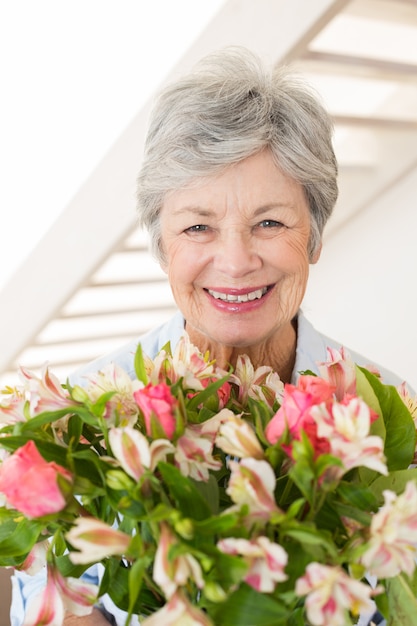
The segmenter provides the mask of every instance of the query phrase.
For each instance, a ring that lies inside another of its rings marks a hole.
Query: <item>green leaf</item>
[[[129,584],[130,568],[125,566],[114,558],[106,561],[105,566],[105,570],[100,587],[100,595],[108,593],[111,598],[118,608],[124,611],[129,611]],[[163,603],[163,598],[157,596],[144,586],[143,586],[140,591],[133,609],[134,614],[144,615],[152,613],[159,609]]]
[[[203,390],[199,392],[188,401],[187,406],[187,410],[196,410],[200,404],[202,404],[207,400],[214,394],[217,394],[217,390],[221,388],[224,384],[230,377],[230,375],[226,375],[226,376],[210,384]]]
[[[337,496],[340,496],[344,502],[365,511],[369,512],[376,511],[379,504],[372,489],[361,484],[344,480],[339,483],[335,496],[335,503]]]
[[[305,621],[304,609],[305,608],[301,607],[293,611],[288,621],[288,626],[305,626],[306,622]]]
[[[91,415],[93,421],[99,426],[95,418],[99,418],[103,416],[105,412],[107,403],[111,400],[111,398],[115,395],[116,391],[110,391],[103,394],[93,403],[89,403],[87,407],[90,414],[87,417],[87,419],[84,418],[87,423],[91,423],[90,418]],[[83,415],[80,415],[81,417],[86,414],[83,411]]]
[[[142,382],[145,386],[149,383],[148,376],[146,370],[144,358],[141,344],[139,343],[135,354],[134,363],[135,372],[138,380]]]
[[[128,617],[130,618],[132,615],[142,587],[144,574],[145,574],[146,568],[149,564],[149,559],[142,559],[137,560],[132,566],[129,572],[128,580],[129,590],[129,600]]]
[[[381,506],[384,500],[383,495],[383,490],[390,490],[398,494],[402,493],[405,489],[407,482],[417,480],[416,469],[412,469],[408,470],[401,470],[393,472],[388,476],[380,476],[370,485],[370,489]]]
[[[214,534],[230,534],[230,532],[238,523],[241,517],[237,514],[222,514],[224,515],[215,516],[201,521],[195,522],[195,527],[199,534],[212,536]]]
[[[248,402],[249,410],[255,425],[255,430],[258,438],[263,445],[267,447],[267,456],[274,468],[282,461],[284,454],[280,446],[278,445],[272,447],[266,438],[265,433],[266,426],[271,420],[274,413],[268,405],[256,401],[249,397]]]
[[[79,442],[82,433],[83,423],[79,415],[72,415],[68,421],[68,438],[71,443],[71,445],[75,447]]]
[[[384,451],[387,459],[388,468],[390,472],[396,470],[407,469],[413,460],[416,443],[416,428],[410,413],[394,386],[385,385],[375,376],[365,369],[360,368],[376,395],[378,399],[384,422],[386,431]],[[378,434],[379,425],[377,420],[372,426],[372,430],[373,434]],[[368,402],[368,399],[364,397],[364,401]]]
[[[356,365],[356,394],[376,413],[381,417],[374,422],[372,428],[373,434],[381,437],[385,442],[386,434],[386,430],[381,407],[376,393],[371,383],[372,379],[377,378],[367,370]]]
[[[208,580],[212,579],[223,588],[226,589],[236,586],[241,583],[248,570],[248,565],[242,557],[235,555],[229,555],[211,547],[206,549],[206,553],[210,555],[215,565],[211,570],[208,576]]]
[[[257,592],[246,584],[242,584],[225,602],[218,605],[209,613],[213,615],[216,626],[229,626],[233,625],[246,626],[282,626],[286,625],[290,615],[289,610],[284,605],[268,595]]]
[[[74,413],[81,408],[75,405],[72,407],[68,407],[54,411],[49,411],[43,412],[36,416],[31,418],[27,421],[23,423],[19,423],[19,429],[20,433],[28,433],[31,431],[39,431],[41,427],[47,424],[52,423],[58,420],[67,415]]]
[[[43,524],[34,520],[28,520],[15,511],[4,509],[0,519],[0,566],[8,565],[11,563],[6,561],[12,557],[16,557],[16,564],[22,562],[38,540],[42,530]],[[47,535],[42,538],[47,539]]]
[[[310,505],[312,505],[314,496],[313,491],[313,487],[316,477],[314,469],[313,450],[311,444],[303,432],[301,441],[294,440],[293,443],[292,453],[295,464],[290,468],[289,475],[290,477],[297,486]]]
[[[0,439],[0,446],[12,452],[25,445],[30,440],[34,441],[38,450],[46,461],[54,461],[60,465],[68,468],[67,459],[67,455],[68,449],[49,440],[40,437],[24,436],[8,436]]]
[[[174,466],[160,461],[158,468],[161,473],[163,481],[182,513],[186,517],[197,520],[202,520],[210,517],[211,513],[210,509],[205,499],[196,486],[194,481],[187,477],[183,476],[179,469]]]
[[[217,480],[214,475],[210,474],[208,482],[200,481],[193,483],[207,503],[210,509],[212,515],[218,515],[219,511],[219,489],[218,485]]]
[[[285,535],[295,540],[301,544],[304,550],[310,554],[316,559],[324,560],[325,555],[331,555],[333,559],[337,559],[337,551],[335,546],[331,539],[330,533],[326,533],[326,531],[321,531],[313,526],[307,527],[305,523],[285,529]]]
[[[416,589],[410,587],[410,582],[405,575],[400,575],[396,577],[385,581],[385,585],[388,598],[388,603],[389,615],[387,618],[387,626],[417,626],[417,608]]]

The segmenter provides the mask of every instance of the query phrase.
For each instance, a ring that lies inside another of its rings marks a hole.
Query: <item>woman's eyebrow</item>
[[[280,209],[278,210],[284,209],[288,210],[294,208],[294,204],[291,202],[274,202],[258,207],[254,212],[254,216],[258,216],[273,210]]]
[[[187,214],[197,215],[203,217],[209,217],[214,215],[215,211],[211,209],[205,208],[198,206],[191,205],[189,206],[174,208],[171,213],[176,216]]]

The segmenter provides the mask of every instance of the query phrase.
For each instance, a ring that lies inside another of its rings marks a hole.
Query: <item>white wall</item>
[[[414,170],[380,199],[349,222],[343,229],[332,234],[325,243],[320,261],[312,270],[303,308],[309,318],[317,328],[344,344],[392,370],[405,379],[417,390],[417,329],[415,321],[417,308],[416,272],[417,266],[417,208],[416,203],[417,169]]]

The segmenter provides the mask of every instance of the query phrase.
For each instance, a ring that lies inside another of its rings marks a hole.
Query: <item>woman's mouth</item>
[[[243,303],[250,302],[261,299],[267,292],[272,286],[266,286],[252,291],[248,291],[243,293],[236,293],[236,290],[232,293],[228,292],[223,292],[215,290],[207,289],[207,292],[214,298],[223,302],[228,303],[238,304]]]

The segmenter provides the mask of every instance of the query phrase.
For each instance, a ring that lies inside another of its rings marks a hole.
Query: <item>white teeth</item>
[[[211,296],[217,299],[228,302],[236,302],[240,303],[254,300],[259,299],[267,292],[267,287],[256,290],[255,291],[240,295],[229,294],[213,291],[209,289],[208,291]]]

